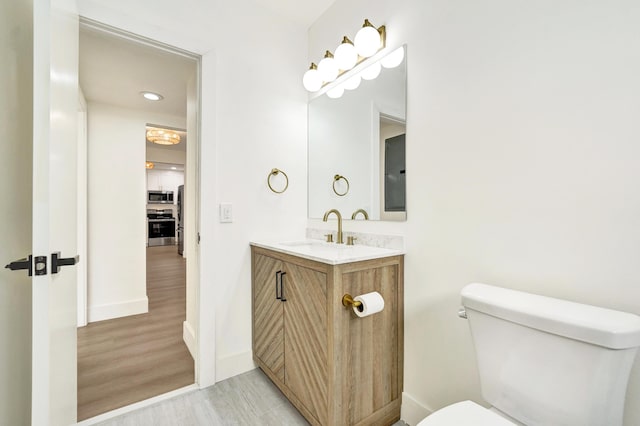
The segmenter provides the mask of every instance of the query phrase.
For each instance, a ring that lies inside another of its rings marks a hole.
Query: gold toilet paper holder
[[[360,311],[362,311],[362,302],[354,300],[352,296],[350,294],[346,293],[342,298],[342,302],[343,306],[348,307],[354,307],[358,309]]]

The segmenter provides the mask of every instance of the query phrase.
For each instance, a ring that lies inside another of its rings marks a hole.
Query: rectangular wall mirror
[[[406,119],[406,45],[381,58],[377,65],[369,65],[380,69],[379,76],[370,80],[362,79],[358,87],[352,90],[345,90],[340,98],[330,98],[325,94],[311,100],[308,107],[308,213],[310,218],[322,218],[325,211],[336,207],[347,220],[359,209],[366,211],[370,220],[406,221],[406,180],[405,157]],[[365,215],[359,214],[357,219],[362,220]]]

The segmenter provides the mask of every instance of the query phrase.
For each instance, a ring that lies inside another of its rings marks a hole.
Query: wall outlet
[[[232,209],[232,204],[230,203],[221,203],[219,207],[219,222],[222,223],[229,223],[233,222]]]

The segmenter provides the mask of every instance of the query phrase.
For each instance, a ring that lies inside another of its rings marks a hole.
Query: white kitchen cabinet
[[[160,171],[148,170],[147,171],[147,190],[160,190],[160,175]]]
[[[179,186],[184,184],[184,172],[180,171],[166,170],[147,170],[147,190],[151,190],[174,191],[174,200],[177,199],[177,191]]]

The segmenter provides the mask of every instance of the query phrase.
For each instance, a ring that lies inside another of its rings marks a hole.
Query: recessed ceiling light
[[[149,92],[143,91],[144,92],[140,92],[143,97],[148,100],[155,101],[159,101],[163,99],[163,96],[159,94],[153,92]]]
[[[173,166],[170,168],[173,170],[177,170],[177,167]]]

